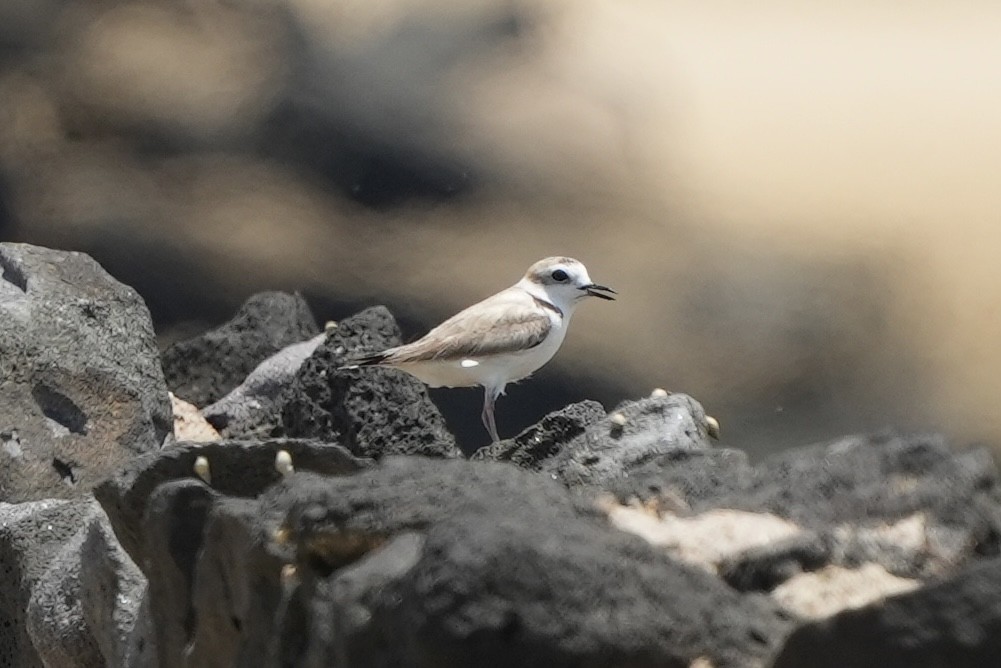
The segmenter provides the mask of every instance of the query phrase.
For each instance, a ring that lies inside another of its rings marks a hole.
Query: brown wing
[[[536,309],[524,307],[524,302],[512,304],[508,299],[491,299],[459,313],[432,330],[422,338],[412,343],[388,350],[380,363],[389,365],[432,360],[462,359],[467,357],[497,355],[532,348],[542,343],[551,330],[552,324],[549,315]]]

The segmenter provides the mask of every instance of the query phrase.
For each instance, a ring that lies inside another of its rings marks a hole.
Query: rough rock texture
[[[597,516],[580,514],[566,489],[546,476],[495,463],[389,456],[378,467],[334,478],[305,472],[286,478],[258,499],[227,498],[197,480],[173,480],[156,488],[145,505],[144,548],[160,665],[319,666],[468,666],[689,666],[697,657],[708,657],[717,666],[753,666],[772,655],[790,623],[764,596],[739,594],[708,573],[672,561],[638,539],[608,527]]]
[[[149,592],[159,665],[163,668],[182,668],[186,663],[183,659],[193,624],[197,622],[192,613],[191,601],[194,579],[194,569],[203,540],[203,530],[213,502],[221,496],[199,480],[188,479],[166,483],[154,490],[148,501],[143,533],[145,558],[142,563],[149,581]]]
[[[240,308],[231,320],[217,328],[192,339],[175,343],[162,353],[162,363],[168,387],[179,397],[200,407],[213,403],[241,384],[249,373],[260,363],[286,346],[308,339],[317,334],[319,330],[310,309],[301,295],[278,292],[266,292],[251,296]]]
[[[333,475],[357,471],[368,463],[353,456],[340,446],[313,441],[290,439],[275,439],[266,441],[220,441],[209,443],[182,443],[163,451],[160,455],[136,459],[117,476],[102,483],[94,493],[106,512],[121,544],[137,563],[142,565],[146,554],[143,548],[144,520],[148,500],[158,486],[169,481],[195,477],[194,464],[200,456],[209,462],[212,488],[221,493],[242,497],[255,497],[282,477],[275,467],[276,454],[281,450],[288,452],[295,468]]]
[[[172,406],[174,421],[174,442],[188,441],[209,442],[221,439],[220,435],[211,424],[207,422],[197,407],[176,397],[173,393],[169,393]]]
[[[80,592],[83,617],[94,639],[107,666],[135,666],[147,665],[142,662],[142,647],[136,647],[129,639],[137,632],[137,619],[146,589],[146,580],[139,569],[124,551],[115,537],[107,519],[103,513],[89,523],[79,552]],[[143,643],[152,649],[154,641],[151,632]]]
[[[941,437],[881,435],[855,436],[775,455],[757,466],[750,485],[738,492],[728,491],[717,498],[694,504],[694,508],[716,506],[776,513],[824,535],[835,563],[879,562],[893,574],[909,577],[928,577],[944,572],[978,555],[995,555],[1001,553],[1001,480],[990,452],[985,449],[953,451]],[[912,530],[893,529],[917,523]]]
[[[704,450],[709,448],[709,437],[705,413],[700,404],[686,394],[674,394],[662,397],[652,397],[622,404],[601,421],[588,427],[585,432],[575,438],[555,456],[545,461],[542,470],[555,475],[568,486],[582,485],[604,486],[626,475],[630,469],[657,455],[685,450]]]
[[[107,627],[90,625],[84,613],[83,584],[84,556],[82,547],[89,534],[88,527],[103,524],[108,531],[107,520],[95,502],[86,503],[89,508],[89,516],[72,537],[60,544],[44,573],[33,586],[26,613],[27,630],[35,648],[44,664],[49,667],[100,668],[107,665],[94,631],[104,631]]]
[[[336,658],[346,657],[346,665],[602,667],[607,666],[689,667],[698,657],[707,657],[714,666],[754,666],[769,656],[788,626],[772,603],[762,598],[740,596],[707,573],[668,560],[637,540],[550,507],[550,512],[462,513],[430,529],[420,550],[392,544],[397,561],[388,565],[359,562],[353,570],[318,588],[314,610],[328,607],[337,621],[328,645],[316,625],[305,655],[310,665],[327,665]],[[370,559],[382,559],[379,550]]]
[[[789,637],[773,668],[798,668],[802,666],[821,668],[862,668],[872,666],[887,668],[987,668],[997,666],[1001,650],[1001,559],[993,559],[971,567],[952,578],[862,609],[844,611],[825,620],[803,625]]]
[[[17,504],[0,504],[0,668],[30,668],[44,665],[28,631],[28,607],[34,590],[41,580],[51,575],[49,568],[57,558],[65,559],[69,556],[61,551],[99,510],[92,502],[83,501],[47,500]],[[52,624],[66,623],[72,626],[66,631],[71,643],[79,639],[81,630],[75,614],[68,614],[68,608],[75,608],[79,603],[71,599],[62,604],[59,599],[61,592],[59,578],[50,578],[47,583],[54,588],[40,597],[53,606],[47,610],[36,610],[31,613],[36,620],[35,629]],[[48,613],[47,619],[39,620],[39,614]],[[77,647],[87,647],[84,641]]]
[[[547,415],[537,423],[527,428],[512,439],[506,439],[479,449],[470,458],[476,460],[508,461],[528,470],[540,470],[542,461],[554,455],[569,442],[606,416],[606,412],[600,403],[588,400],[570,405]]]
[[[415,454],[438,457],[457,457],[461,454],[439,411],[431,401],[423,383],[401,371],[369,367],[352,370],[337,370],[351,356],[381,350],[401,343],[399,330],[391,314],[383,307],[373,307],[340,322],[329,334],[327,339],[302,366],[283,409],[282,422],[287,436],[340,442],[358,456],[377,457],[393,454]]]
[[[765,460],[756,467],[752,484],[734,494],[724,494],[710,503],[727,503],[747,510],[763,510],[791,518],[807,526],[825,526],[832,522],[850,521],[865,517],[900,518],[920,510],[946,522],[984,522],[981,541],[997,541],[989,530],[995,526],[1001,494],[997,468],[989,451],[983,448],[956,452],[939,436],[906,436],[888,434],[873,436],[850,436],[830,442],[781,453]]]
[[[647,505],[690,516],[720,508],[773,514],[792,520],[813,534],[801,543],[778,544],[750,552],[723,566],[730,583],[775,583],[801,569],[814,569],[830,563],[845,565],[878,562],[893,574],[906,577],[930,577],[947,571],[975,556],[998,554],[1001,549],[1001,479],[988,449],[954,450],[940,437],[885,435],[855,436],[781,453],[752,466],[741,451],[670,449],[624,469],[629,475],[608,479],[601,488],[625,502],[637,499]],[[603,461],[589,460],[600,468]],[[562,452],[572,452],[573,443]]]
[[[170,404],[159,363],[150,317],[142,298],[132,289],[117,282],[87,255],[16,244],[0,244],[0,390],[0,500],[15,502],[48,498],[88,497],[92,487],[134,456],[157,450],[172,430]]]
[[[325,339],[326,334],[320,334],[307,340],[287,346],[258,365],[241,384],[218,401],[204,408],[201,415],[226,438],[241,438],[269,436],[279,421],[283,398],[288,391],[302,365]]]
[[[706,449],[683,449],[669,450],[635,463],[627,468],[628,475],[608,480],[604,483],[604,489],[623,501],[634,499],[653,501],[670,508],[685,510],[692,508],[716,507],[714,501],[726,493],[746,489],[753,481],[754,471],[744,451],[721,448]]]

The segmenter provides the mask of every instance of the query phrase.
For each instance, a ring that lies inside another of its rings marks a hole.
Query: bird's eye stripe
[[[568,277],[567,273],[563,269],[558,269],[553,271],[551,275],[553,279],[559,282],[566,281]]]

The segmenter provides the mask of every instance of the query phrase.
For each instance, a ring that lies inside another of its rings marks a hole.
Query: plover
[[[431,387],[465,387],[479,385],[485,387],[482,420],[493,442],[499,441],[494,415],[494,404],[509,383],[526,378],[550,360],[562,344],[571,318],[578,305],[590,296],[613,301],[614,290],[593,282],[582,262],[566,257],[549,257],[534,263],[516,284],[456,314],[414,342],[351,360],[341,369],[353,369],[364,366],[390,367],[407,372]]]

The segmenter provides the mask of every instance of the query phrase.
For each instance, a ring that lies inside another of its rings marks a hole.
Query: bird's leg
[[[483,423],[491,437],[492,443],[496,443],[500,441],[497,431],[494,414],[494,408],[495,400],[500,393],[496,388],[484,387],[484,406],[482,414],[482,419]]]

